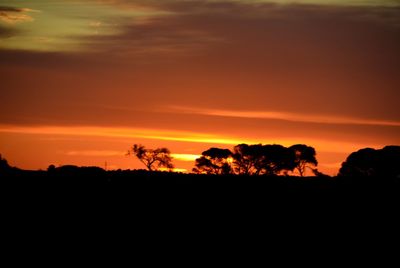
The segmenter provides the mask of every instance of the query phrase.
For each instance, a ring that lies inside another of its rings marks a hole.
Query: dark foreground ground
[[[164,206],[185,207],[208,207],[216,211],[218,206],[225,206],[224,210],[256,210],[263,211],[268,208],[303,209],[321,209],[322,212],[331,209],[352,210],[351,206],[357,206],[361,209],[372,210],[379,205],[383,209],[397,206],[400,199],[400,178],[394,178],[376,177],[372,178],[336,177],[309,177],[303,178],[293,177],[243,176],[222,176],[185,174],[162,172],[132,171],[105,171],[97,168],[79,169],[47,171],[19,171],[0,175],[0,184],[2,195],[7,197],[8,202],[30,201],[34,203],[42,199],[46,203],[58,202],[63,203],[86,202],[104,202],[104,205],[111,204],[129,205],[137,207],[149,205],[160,207]]]
[[[360,261],[367,262],[373,259],[382,265],[389,260],[397,259],[399,246],[400,180],[387,178],[339,178],[323,177],[317,178],[279,177],[213,176],[167,173],[151,173],[142,171],[108,172],[97,170],[75,171],[65,172],[19,172],[0,175],[1,207],[3,235],[9,235],[8,246],[19,247],[23,245],[30,249],[38,247],[38,242],[44,243],[56,253],[60,244],[71,243],[73,251],[78,248],[86,257],[89,246],[100,245],[103,252],[122,245],[120,241],[136,248],[134,252],[142,254],[150,254],[148,261],[160,258],[165,262],[173,256],[182,261],[183,255],[197,255],[189,261],[198,263],[211,256],[219,256],[231,261],[241,260],[243,265],[249,265],[254,258],[240,258],[246,251],[259,257],[268,254],[270,259],[260,258],[266,262],[274,259],[282,264],[293,261],[298,263],[313,262],[318,264],[357,265]],[[165,255],[155,255],[154,247],[164,252],[173,252]],[[68,259],[68,251],[63,251],[63,259]],[[232,253],[224,256],[226,251]]]

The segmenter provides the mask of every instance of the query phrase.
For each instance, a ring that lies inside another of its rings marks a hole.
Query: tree
[[[56,169],[55,165],[52,164],[48,166],[47,170],[48,171],[46,172],[53,173],[57,170]]]
[[[197,159],[195,163],[196,168],[193,168],[193,172],[199,173],[214,174],[227,174],[231,173],[232,168],[229,162],[232,155],[232,153],[229,149],[211,148],[208,150],[203,152],[201,157]]]
[[[391,177],[393,178],[400,177],[400,146],[388,146],[377,150],[371,148],[367,148],[361,149],[359,151],[351,153],[347,158],[345,162],[342,163],[342,167],[340,168],[338,176],[365,177]]]
[[[256,173],[256,169],[257,163],[260,159],[259,154],[259,147],[262,145],[257,145],[239,144],[234,147],[232,155],[233,161],[233,168],[236,174],[238,174],[251,175]]]
[[[293,151],[281,145],[274,144],[270,145],[255,144],[255,145],[240,144],[235,146],[233,152],[233,167],[236,173],[236,174],[259,175],[263,174],[270,175],[275,175],[295,169],[295,160]]]
[[[311,167],[315,167],[319,164],[316,158],[316,152],[314,148],[303,144],[297,144],[290,147],[288,148],[294,152],[295,160],[295,168],[298,172],[301,177],[305,176],[306,168],[314,169]]]
[[[0,171],[8,171],[12,169],[9,165],[6,159],[2,158],[2,156],[0,153]]]
[[[164,167],[170,169],[174,168],[170,151],[166,148],[147,149],[142,145],[138,144],[134,144],[132,148],[128,151],[127,155],[134,155],[146,166],[149,171],[153,171],[159,168]]]
[[[256,166],[257,174],[278,175],[283,172],[286,173],[293,170],[296,166],[295,157],[293,151],[281,145],[275,144],[270,145],[263,145],[260,149],[259,147],[260,153],[260,160],[256,162]]]

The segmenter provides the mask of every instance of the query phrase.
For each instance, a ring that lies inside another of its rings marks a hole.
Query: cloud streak
[[[30,22],[34,20],[35,19],[31,16],[24,13],[26,12],[37,12],[37,10],[33,10],[28,8],[23,8],[5,7],[1,7],[0,5],[0,22],[3,22],[7,24],[14,24],[24,22]]]
[[[375,120],[358,118],[334,116],[335,115],[326,115],[306,114],[285,112],[269,111],[239,111],[229,110],[207,109],[196,108],[180,107],[172,107],[171,111],[175,111],[184,113],[193,114],[212,116],[229,117],[240,118],[257,119],[280,120],[295,122],[309,123],[326,124],[356,125],[386,126],[395,127],[400,127],[400,121]]]

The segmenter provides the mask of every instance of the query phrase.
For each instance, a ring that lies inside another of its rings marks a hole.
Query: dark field
[[[269,247],[268,253],[291,254],[280,261],[285,263],[295,257],[318,262],[317,256],[331,263],[349,258],[353,263],[370,258],[364,254],[375,254],[381,250],[388,256],[396,256],[399,220],[400,180],[391,178],[272,177],[256,176],[225,176],[197,175],[140,171],[106,171],[88,168],[65,172],[21,171],[2,176],[0,187],[3,199],[2,210],[4,230],[13,230],[10,237],[22,237],[29,248],[36,247],[36,241],[42,241],[45,234],[47,243],[62,244],[65,240],[84,251],[86,246],[77,241],[86,241],[91,244],[99,243],[105,250],[113,245],[104,243],[104,239],[114,241],[128,239],[126,243],[136,246],[147,255],[154,246],[173,251],[177,242],[182,252],[195,252],[202,254],[199,248],[219,255],[228,249],[243,252],[249,251],[262,256],[265,245]]]
[[[107,171],[97,168],[81,168],[61,171],[17,171],[1,175],[1,188],[4,195],[15,201],[29,199],[33,201],[40,199],[53,200],[65,203],[79,201],[96,200],[100,202],[120,203],[125,206],[131,204],[136,206],[140,203],[159,206],[172,205],[179,207],[192,206],[208,206],[212,209],[219,205],[226,206],[226,210],[242,210],[262,209],[266,207],[272,207],[292,209],[320,209],[324,211],[331,208],[349,209],[349,206],[358,206],[362,209],[367,210],[379,205],[390,206],[396,205],[400,198],[400,178],[366,177],[312,177],[266,176],[212,175],[185,174],[164,172],[130,171]]]

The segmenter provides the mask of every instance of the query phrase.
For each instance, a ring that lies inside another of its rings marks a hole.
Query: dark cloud
[[[6,27],[0,24],[0,39],[4,38],[8,38],[16,35],[19,31],[13,28]],[[8,17],[7,13],[10,12],[17,12],[15,13],[23,12],[23,10],[19,8],[3,6],[0,6],[0,21],[1,23],[1,18],[5,19],[9,18]]]
[[[3,12],[23,12],[24,10],[20,8],[12,7],[4,6],[0,6],[0,15],[2,11]]]
[[[6,7],[2,6],[4,7],[0,7],[0,22],[4,22],[10,24],[12,24],[20,22],[32,21],[34,19],[30,16],[23,13],[26,11],[33,11],[30,9],[23,9],[11,7]]]
[[[329,37],[328,44],[333,40],[339,43],[343,41],[353,42],[351,34],[356,38],[365,33],[373,38],[377,31],[383,30],[388,35],[392,34],[393,41],[398,41],[394,35],[400,31],[400,8],[374,7],[349,7],[304,5],[250,4],[245,4],[237,2],[173,1],[145,1],[149,6],[153,5],[162,10],[172,11],[174,15],[153,18],[144,23],[125,23],[121,26],[122,34],[118,35],[91,37],[89,41],[93,41],[98,46],[110,47],[114,51],[126,50],[139,51],[145,48],[149,51],[153,48],[175,47],[179,50],[186,46],[197,48],[202,44],[207,45],[225,42],[235,46],[237,43],[268,46],[270,36],[282,44],[294,47],[291,43],[286,43],[282,41],[297,41],[306,42],[323,45],[323,39]],[[136,5],[142,1],[133,1]],[[257,49],[254,53],[260,53]]]

